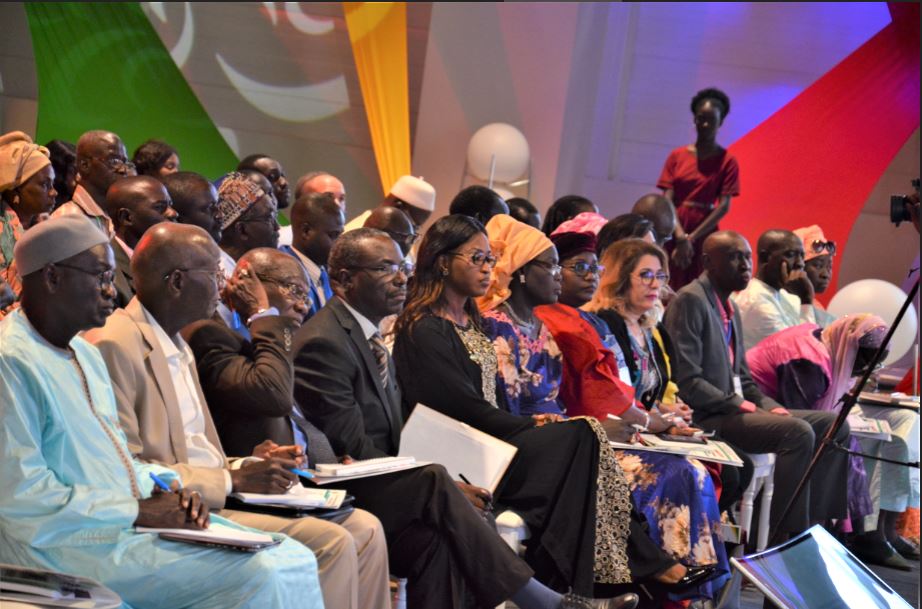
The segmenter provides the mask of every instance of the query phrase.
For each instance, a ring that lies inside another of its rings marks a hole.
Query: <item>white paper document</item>
[[[892,438],[889,423],[885,420],[865,417],[859,414],[853,413],[847,416],[847,421],[852,435],[890,442]]]
[[[340,482],[388,474],[401,471],[422,467],[430,464],[430,462],[413,459],[399,459],[395,457],[382,458],[357,461],[325,472],[315,469],[307,470],[314,475],[309,481],[319,486]],[[369,464],[373,467],[363,467]],[[350,466],[359,466],[354,468]]]
[[[724,442],[712,439],[708,439],[706,444],[688,443],[664,440],[652,434],[639,434],[642,442],[632,444],[617,442],[609,442],[614,448],[664,453],[695,457],[700,460],[709,461],[739,467],[743,465],[742,461],[732,448]]]
[[[296,507],[338,509],[346,497],[346,490],[325,490],[306,487],[300,484],[296,484],[284,494],[235,493],[231,495],[247,504],[262,505],[280,505]]]
[[[403,429],[399,454],[437,463],[444,466],[453,479],[459,479],[462,475],[474,485],[494,491],[517,451],[516,447],[418,403]]]
[[[275,543],[275,538],[268,534],[248,531],[230,527],[213,521],[208,528],[203,530],[191,529],[161,528],[135,527],[135,531],[139,533],[153,533],[184,541],[203,543],[212,543],[236,546],[243,548],[258,548]]]

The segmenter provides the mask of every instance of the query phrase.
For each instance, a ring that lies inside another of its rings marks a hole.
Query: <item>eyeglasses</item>
[[[825,250],[830,256],[834,256],[836,252],[836,243],[833,241],[828,241],[824,242],[820,240],[814,240],[810,246],[811,249],[814,254],[821,254]]]
[[[391,238],[396,242],[404,244],[410,246],[415,243],[419,236],[419,233],[406,233],[391,231],[386,231]]]
[[[478,251],[472,252],[449,252],[451,256],[464,258],[466,260],[476,267],[480,267],[486,263],[491,268],[495,267],[497,262],[497,258],[491,254]]]
[[[176,268],[163,276],[164,281],[168,280],[173,273],[177,271],[188,273],[204,273],[212,275],[215,282],[219,289],[223,289],[226,284],[226,278],[223,271],[221,269],[191,268]]]
[[[667,284],[670,278],[668,273],[661,271],[655,272],[651,270],[644,270],[637,273],[637,276],[645,286],[652,286],[654,279],[662,285]]]
[[[132,162],[126,159],[119,157],[109,157],[105,159],[95,159],[105,165],[110,169],[116,171],[124,167],[125,168],[130,171],[136,169],[136,165]]]
[[[352,266],[348,268],[356,270],[362,270],[379,275],[386,278],[392,278],[401,273],[408,278],[412,276],[415,270],[415,265],[406,261],[402,261],[397,264],[386,264],[374,266]]]
[[[258,273],[255,275],[262,281],[272,283],[278,286],[283,295],[290,296],[302,302],[309,302],[311,299],[308,291],[301,286],[295,283],[282,281],[266,275]]]
[[[238,218],[237,222],[248,223],[256,223],[275,224],[277,221],[278,212],[273,212],[270,214],[261,216],[245,217]]]
[[[78,271],[90,275],[95,276],[97,280],[100,289],[110,286],[114,284],[115,274],[114,270],[110,269],[103,271],[98,271],[86,269],[74,265],[70,265],[58,262],[59,263],[52,263],[56,266]]]
[[[559,265],[537,260],[533,260],[528,264],[540,266],[549,272],[552,276],[557,277],[561,277],[562,267]]]
[[[562,267],[569,270],[578,276],[583,277],[591,274],[594,275],[599,275],[605,272],[605,266],[595,263],[591,264],[587,262],[581,261],[570,265],[566,265]]]

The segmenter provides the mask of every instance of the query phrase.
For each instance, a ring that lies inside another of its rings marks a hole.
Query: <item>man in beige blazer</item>
[[[226,496],[232,492],[282,493],[299,480],[289,469],[294,464],[288,447],[260,450],[261,460],[230,459],[224,454],[200,387],[191,350],[178,334],[181,327],[214,314],[223,277],[218,264],[219,249],[207,232],[195,226],[164,223],[154,226],[140,239],[131,262],[137,296],[123,309],[116,311],[102,328],[89,333],[87,338],[99,348],[109,370],[118,405],[120,422],[132,451],[142,460],[166,464],[180,473],[185,486],[200,492],[211,508],[227,518],[254,528],[285,533],[309,547],[316,555],[325,605],[332,608],[385,609],[389,607],[387,550],[380,522],[370,513],[356,509],[341,525],[315,518],[289,518],[224,509]]]

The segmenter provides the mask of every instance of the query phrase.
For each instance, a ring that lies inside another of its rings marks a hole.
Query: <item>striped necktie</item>
[[[382,337],[377,331],[373,336],[368,339],[369,345],[375,358],[377,365],[382,387],[387,388],[388,382],[388,352]]]

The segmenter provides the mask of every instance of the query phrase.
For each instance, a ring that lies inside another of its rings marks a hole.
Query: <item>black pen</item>
[[[486,498],[482,497],[485,505],[485,511],[492,512],[493,507],[492,505],[492,501]],[[474,486],[463,474],[459,473],[459,478],[466,484],[470,486]]]

